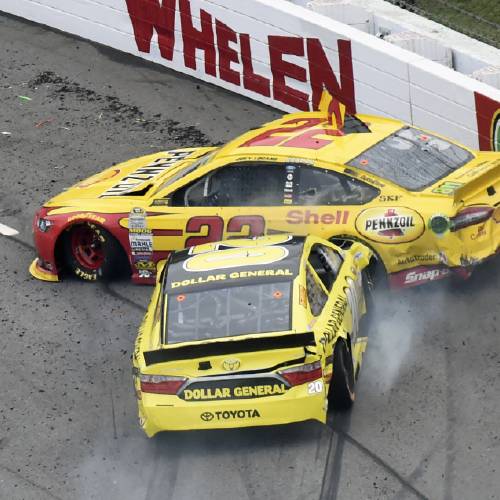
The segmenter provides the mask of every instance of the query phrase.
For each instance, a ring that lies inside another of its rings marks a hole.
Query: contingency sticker
[[[128,218],[129,240],[132,255],[134,262],[141,265],[136,265],[139,273],[139,277],[144,278],[150,278],[152,275],[152,266],[147,266],[143,264],[152,262],[153,246],[153,234],[151,230],[147,228],[146,212],[141,207],[136,207],[131,210]]]

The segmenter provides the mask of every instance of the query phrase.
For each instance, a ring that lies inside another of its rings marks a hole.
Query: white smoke
[[[374,306],[375,312],[370,329],[367,350],[365,354],[367,363],[363,369],[361,376],[370,376],[370,386],[380,393],[387,393],[414,368],[414,360],[420,358],[418,352],[424,348],[424,335],[428,322],[438,314],[442,316],[442,305],[446,295],[445,284],[424,285],[418,289],[398,290],[377,290],[374,297]]]

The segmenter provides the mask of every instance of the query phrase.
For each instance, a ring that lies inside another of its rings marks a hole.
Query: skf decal
[[[106,219],[94,213],[79,213],[68,217],[67,221],[70,222],[77,220],[89,220],[103,224],[105,223]]]
[[[338,210],[332,213],[317,213],[310,210],[297,210],[299,209],[289,211],[286,216],[286,222],[289,224],[323,224],[327,225],[332,224],[347,224],[350,212],[346,210]]]
[[[115,185],[104,192],[100,197],[108,197],[125,195],[133,190],[145,182],[156,177],[173,165],[193,153],[192,151],[178,151],[174,150],[168,152],[169,156],[156,159],[151,163],[143,167],[139,168],[130,174],[121,179],[120,182]]]
[[[404,207],[384,208],[376,208],[367,209],[360,213],[356,220],[356,228],[359,233],[372,241],[383,243],[392,243],[396,244],[410,242],[416,239],[422,235],[425,229],[424,221],[420,215],[416,211]]]

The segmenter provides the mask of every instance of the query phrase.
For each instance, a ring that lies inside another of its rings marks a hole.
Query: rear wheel
[[[118,277],[127,267],[127,260],[122,248],[113,236],[106,230],[92,223],[85,223],[74,227],[69,230],[65,237],[63,246],[66,265],[70,273],[83,280],[92,281],[100,280],[105,281]]]
[[[350,409],[355,399],[355,393],[354,386],[355,382],[353,362],[351,353],[345,340],[338,339],[334,347],[333,362],[333,374],[329,391],[329,404],[335,410],[346,410]]]

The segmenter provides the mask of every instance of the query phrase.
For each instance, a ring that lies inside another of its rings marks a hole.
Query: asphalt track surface
[[[105,286],[69,280],[56,284],[37,282],[26,271],[34,255],[31,232],[32,213],[51,195],[115,162],[170,147],[217,143],[277,116],[276,112],[216,88],[131,57],[0,14],[0,134],[0,161],[0,223],[20,231],[15,237],[0,236],[1,287],[0,292],[0,490],[1,500],[132,499],[322,499],[500,499],[499,260],[484,265],[470,281],[457,288],[442,283],[398,294],[379,293],[376,317],[358,387],[357,400],[350,415],[330,414],[328,426],[310,422],[272,428],[163,434],[149,441],[138,427],[131,378],[130,356],[134,338],[151,290],[124,282]]]

